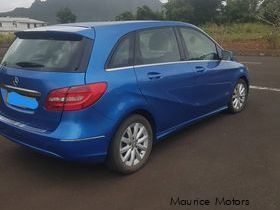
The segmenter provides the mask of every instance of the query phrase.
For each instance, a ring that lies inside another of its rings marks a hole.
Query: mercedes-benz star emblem
[[[6,71],[6,67],[3,65],[1,65],[0,70],[1,71],[5,72]]]
[[[13,85],[17,87],[18,86],[20,81],[18,77],[15,77],[12,82]]]

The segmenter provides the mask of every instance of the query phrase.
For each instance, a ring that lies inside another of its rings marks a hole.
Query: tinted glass
[[[180,28],[181,32],[187,48],[189,56],[188,59],[191,60],[214,60],[218,59],[218,56],[216,46],[213,41],[206,36],[202,33],[196,30],[189,28]]]
[[[131,41],[130,37],[126,37],[119,43],[112,56],[108,66],[110,68],[115,68],[129,66],[130,64],[131,56],[130,58],[131,52],[130,54],[131,48]]]
[[[30,69],[40,71],[63,71],[68,72],[76,71],[85,70],[85,66],[82,65],[85,58],[89,59],[89,52],[87,50],[91,44],[89,40],[84,38],[80,39],[63,40],[47,39],[41,39],[37,37],[29,39],[17,38],[11,46],[4,57],[1,64],[10,67],[26,69]]]
[[[171,62],[180,61],[180,55],[178,46],[175,34],[172,28],[165,28],[161,29],[150,30],[139,32],[138,39],[139,47],[137,50],[137,64],[149,64],[158,63]]]

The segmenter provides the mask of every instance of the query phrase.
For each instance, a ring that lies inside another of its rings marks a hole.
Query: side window
[[[178,45],[174,31],[172,28],[164,28],[160,29],[157,29],[141,31],[138,34],[137,40],[138,40],[137,58],[136,65],[143,64],[149,64],[169,62],[173,62],[180,61],[180,54],[179,50]]]
[[[202,33],[196,30],[189,28],[180,28],[181,33],[186,46],[188,51],[188,60],[217,60],[219,56],[218,55],[215,43],[210,39]]]
[[[111,57],[109,63],[107,67],[110,68],[116,68],[129,66],[131,65],[132,55],[134,53],[130,52],[132,51],[132,41],[131,36],[127,36],[119,42],[119,43],[115,49],[112,56]]]

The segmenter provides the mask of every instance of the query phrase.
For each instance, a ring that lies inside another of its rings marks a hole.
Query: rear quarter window
[[[107,63],[107,69],[125,67],[133,65],[134,61],[133,55],[134,53],[134,35],[135,34],[131,33],[120,39],[121,40],[117,43],[112,52]]]

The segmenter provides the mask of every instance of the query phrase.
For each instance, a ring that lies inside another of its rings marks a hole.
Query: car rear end
[[[92,105],[99,102],[98,101],[107,90],[107,83],[103,81],[97,83],[89,84],[85,84],[85,78],[88,68],[90,68],[91,55],[94,42],[94,28],[60,26],[56,27],[48,27],[31,31],[20,32],[16,34],[17,38],[12,45],[1,62],[0,71],[0,134],[13,141],[40,152],[65,159],[71,160],[88,159],[93,159],[97,160],[105,157],[108,143],[106,139],[106,130],[104,125],[97,129],[90,128],[90,119],[94,118],[94,120],[101,123],[110,125],[111,121],[95,110]]]

